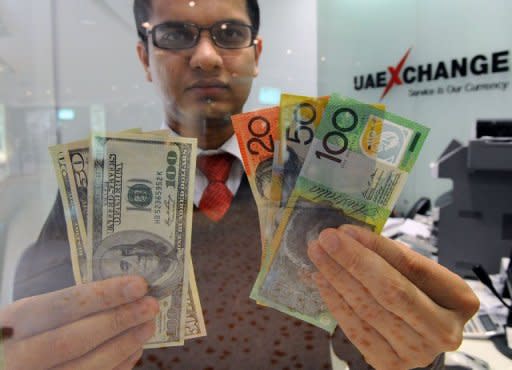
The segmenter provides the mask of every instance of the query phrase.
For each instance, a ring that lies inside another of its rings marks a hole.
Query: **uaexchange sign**
[[[464,92],[474,92],[496,90],[504,91],[508,89],[510,84],[509,76],[502,76],[500,80],[483,82],[481,80],[475,81],[472,77],[508,73],[510,69],[509,50],[495,52],[488,55],[480,54],[469,57],[463,57],[446,61],[416,65],[405,65],[411,52],[411,47],[401,59],[396,66],[389,66],[386,71],[382,71],[371,74],[354,76],[354,90],[384,89],[380,98],[381,102],[387,94],[396,86],[415,85],[408,90],[408,96],[413,97],[441,94],[458,94]],[[443,81],[459,78],[464,78],[468,80],[461,84],[454,83],[436,87],[418,88],[418,84],[426,82]]]

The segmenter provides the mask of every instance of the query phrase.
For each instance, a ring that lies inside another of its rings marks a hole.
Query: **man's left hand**
[[[310,243],[308,251],[310,258],[319,270],[313,277],[326,304],[349,340],[358,348],[367,363],[377,369],[390,369],[397,370],[428,366],[440,353],[457,349],[461,343],[464,324],[475,314],[479,307],[479,301],[468,285],[461,278],[435,262],[412,251],[407,246],[352,225],[344,225],[337,229],[325,229],[316,241]]]

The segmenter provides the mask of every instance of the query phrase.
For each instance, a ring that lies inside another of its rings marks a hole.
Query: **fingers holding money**
[[[376,253],[381,257],[439,305],[447,309],[461,313],[465,321],[472,317],[479,308],[479,300],[465,281],[457,275],[434,261],[416,253],[407,246],[390,239],[380,236],[363,228],[350,225],[344,225],[340,227],[340,231],[347,233],[364,247]],[[447,280],[451,284],[446,284]]]
[[[401,318],[422,335],[428,338],[434,337],[442,333],[447,336],[452,336],[451,323],[460,321],[458,317],[451,311],[442,307],[436,303],[426,294],[378,254],[365,247],[345,232],[338,230],[329,229],[323,231],[319,237],[319,243],[323,250],[338,264],[363,285],[367,290],[367,294],[375,298],[376,302],[392,313]],[[326,278],[337,279],[335,275]],[[453,330],[454,335],[459,331]],[[423,320],[426,316],[430,320]],[[454,343],[457,338],[453,338]]]
[[[13,339],[18,340],[32,336],[64,325],[78,320],[86,316],[113,308],[123,304],[129,303],[141,298],[147,293],[148,287],[144,279],[138,276],[125,276],[76,286],[62,290],[42,295],[27,298],[17,301],[0,312],[0,321],[2,325],[14,328]]]
[[[20,340],[12,340],[5,342],[4,352],[7,364],[11,364],[13,368],[49,368],[61,365],[63,369],[71,368],[75,369],[86,368],[112,368],[124,361],[135,352],[140,349],[153,334],[155,329],[154,319],[159,311],[159,306],[157,300],[148,296],[138,301],[130,303],[105,311],[88,316],[82,319],[38,335]],[[98,366],[81,366],[86,364],[98,364]]]
[[[331,284],[320,273],[316,273],[313,277],[318,287],[320,294],[341,328],[347,337],[360,351],[366,362],[376,369],[384,369],[403,370],[407,369],[402,362],[399,355],[381,334],[361,318],[355,309],[348,304],[345,300]]]
[[[23,317],[23,310],[14,313],[3,310],[0,314],[3,323],[6,318],[15,323],[23,323],[21,331],[14,325],[14,336],[2,344],[7,368],[18,369],[46,368],[73,369],[107,368],[111,369],[131,361],[131,356],[141,349],[155,332],[155,318],[159,311],[159,304],[155,298],[147,296],[135,300],[134,297],[148,291],[143,279],[133,277],[119,279],[78,286],[70,290],[61,291],[31,298],[34,310],[30,315]],[[80,295],[88,297],[87,304],[75,304],[68,301],[67,311],[47,315],[55,305],[51,304],[52,300],[72,296],[75,288],[80,290]],[[26,323],[36,326],[39,333],[34,335],[27,335],[29,328]],[[46,327],[40,321],[50,322]],[[34,318],[36,312],[39,317]]]
[[[363,321],[383,337],[401,360],[410,367],[426,366],[433,361],[436,355],[444,351],[454,350],[460,345],[462,328],[466,315],[446,308],[438,304],[427,294],[428,290],[420,284],[416,284],[399,271],[398,267],[376,252],[376,248],[365,247],[342,229],[326,229],[319,235],[319,240],[311,243],[308,252],[313,262],[329,285]],[[337,296],[332,294],[328,297],[322,294],[331,311]],[[437,275],[436,268],[427,266],[425,276]],[[354,343],[364,355],[368,355],[367,350]],[[341,320],[338,313],[337,321],[342,328],[344,324]],[[377,242],[382,243],[388,242],[382,238]]]
[[[97,369],[109,369],[118,370],[132,369],[135,364],[142,355],[142,347],[151,337],[155,331],[155,323],[152,321],[131,329],[110,340],[87,354],[77,359],[52,369],[55,370]]]
[[[320,246],[317,241],[310,244],[310,254],[314,262],[322,266],[321,273],[317,273],[313,276],[317,286],[322,287],[320,293],[339,324],[349,338],[356,336],[355,333],[370,334],[367,338],[377,338],[377,343],[383,339],[387,344],[387,353],[383,357],[383,348],[379,349],[380,356],[376,359],[397,358],[402,364],[410,364],[409,368],[422,364],[429,365],[439,352],[439,348],[424,340],[421,334],[400,317],[389,311],[384,307],[370,294],[369,290],[330,257]],[[359,337],[359,341],[353,342],[365,356],[370,356],[375,350],[374,339],[367,339],[364,344]],[[373,360],[372,365],[379,369],[383,367],[383,362],[378,367]],[[332,290],[327,296],[325,287]],[[400,368],[398,365],[389,368]],[[340,307],[344,308],[339,313]]]

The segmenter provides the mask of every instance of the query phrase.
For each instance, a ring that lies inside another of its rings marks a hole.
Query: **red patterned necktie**
[[[227,153],[223,153],[207,156],[199,156],[197,160],[197,166],[206,177],[209,183],[202,195],[199,205],[199,209],[209,218],[216,222],[220,221],[226,213],[229,208],[233,198],[233,195],[227,187],[225,183],[228,178],[234,158],[233,156]]]

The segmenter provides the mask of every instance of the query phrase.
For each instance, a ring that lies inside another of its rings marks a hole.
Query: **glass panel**
[[[377,176],[374,136],[379,130],[380,119],[368,118],[368,129],[357,134],[367,139],[368,145],[355,154],[345,133],[358,125],[353,110],[333,118],[338,131],[315,139],[312,126],[321,121],[317,109],[324,109],[327,98],[301,105],[289,116],[300,126],[293,132],[279,130],[279,107],[283,93],[310,97],[327,96],[335,92],[367,103],[384,103],[386,110],[426,125],[432,129],[428,140],[394,211],[396,215],[412,215],[429,207],[418,199],[429,198],[433,203],[456,199],[465,206],[453,211],[473,224],[451,229],[456,238],[473,231],[478,235],[462,241],[486,245],[490,235],[509,240],[504,226],[510,215],[510,173],[492,176],[498,187],[489,195],[503,195],[499,207],[509,207],[506,213],[489,217],[482,207],[497,208],[488,198],[475,198],[475,191],[450,192],[452,181],[433,177],[440,167],[430,165],[441,157],[452,138],[464,144],[473,136],[476,119],[508,119],[511,116],[510,41],[512,4],[506,0],[496,0],[490,7],[483,0],[260,0],[261,26],[254,46],[240,49],[220,48],[207,28],[214,24],[234,22],[255,26],[254,0],[0,0],[0,368],[363,369],[369,366],[359,352],[376,367],[390,367],[380,360],[394,358],[393,350],[375,360],[373,346],[383,336],[390,342],[405,334],[387,326],[398,321],[416,341],[407,341],[406,355],[419,367],[417,352],[431,344],[436,353],[454,349],[442,334],[472,314],[472,293],[455,274],[451,275],[413,254],[426,273],[416,281],[407,267],[391,258],[404,251],[383,237],[373,252],[348,239],[337,248],[346,248],[329,276],[337,291],[334,305],[318,291],[313,273],[320,264],[308,252],[308,244],[326,227],[338,227],[342,221],[375,228],[369,220],[383,210],[362,198],[371,197],[370,184]],[[161,50],[152,43],[152,27],[170,21],[197,24],[201,30],[197,46],[183,50]],[[424,212],[419,235],[415,231],[400,240],[426,256],[437,259],[434,213]],[[415,309],[402,312],[403,306],[390,302],[384,283],[423,290],[422,303],[408,296]],[[294,152],[285,144],[310,142],[326,151],[311,151],[307,161],[308,147]],[[491,264],[504,254],[504,243],[497,252],[480,253],[480,262]],[[365,264],[355,277],[343,274],[348,260]],[[328,240],[312,244],[309,252],[329,253]],[[352,169],[348,175],[335,166],[342,162],[337,156],[355,156],[343,169]],[[444,328],[435,331],[423,312],[443,311],[431,320]],[[333,307],[348,307],[349,318],[332,315]],[[297,183],[283,175],[294,171],[304,177]],[[311,165],[315,160],[334,161],[334,166]],[[353,209],[341,212],[334,205],[345,202]],[[394,136],[384,137],[391,150],[398,139]],[[495,166],[509,166],[503,154]],[[456,314],[436,307],[457,307]],[[469,248],[457,248],[474,260]],[[406,149],[413,152],[418,135]],[[259,271],[271,273],[257,281]],[[139,5],[135,22],[132,4]],[[274,198],[289,197],[295,204]],[[499,141],[502,154],[507,140]]]
[[[2,241],[2,288],[1,301],[4,305],[12,300],[13,282],[17,262],[26,248],[34,242],[47,216],[55,197],[56,191],[55,181],[47,150],[49,145],[55,144],[57,131],[56,127],[53,47],[51,2],[45,0],[24,2],[6,1],[0,5],[0,175],[1,220],[3,233],[0,237]]]
[[[391,111],[429,126],[432,132],[410,178],[398,206],[400,210],[406,211],[423,195],[434,200],[451,188],[450,181],[433,177],[436,171],[430,169],[430,164],[437,161],[453,138],[463,143],[475,136],[476,120],[499,117],[507,119],[511,117],[510,59],[511,25],[508,19],[512,5],[505,0],[486,7],[481,1],[453,1],[448,4],[441,1],[379,1],[361,2],[350,0],[318,2],[319,30],[319,69],[318,78],[320,95],[338,91],[366,102],[381,102]],[[472,19],[479,19],[479,27],[468,27]]]

